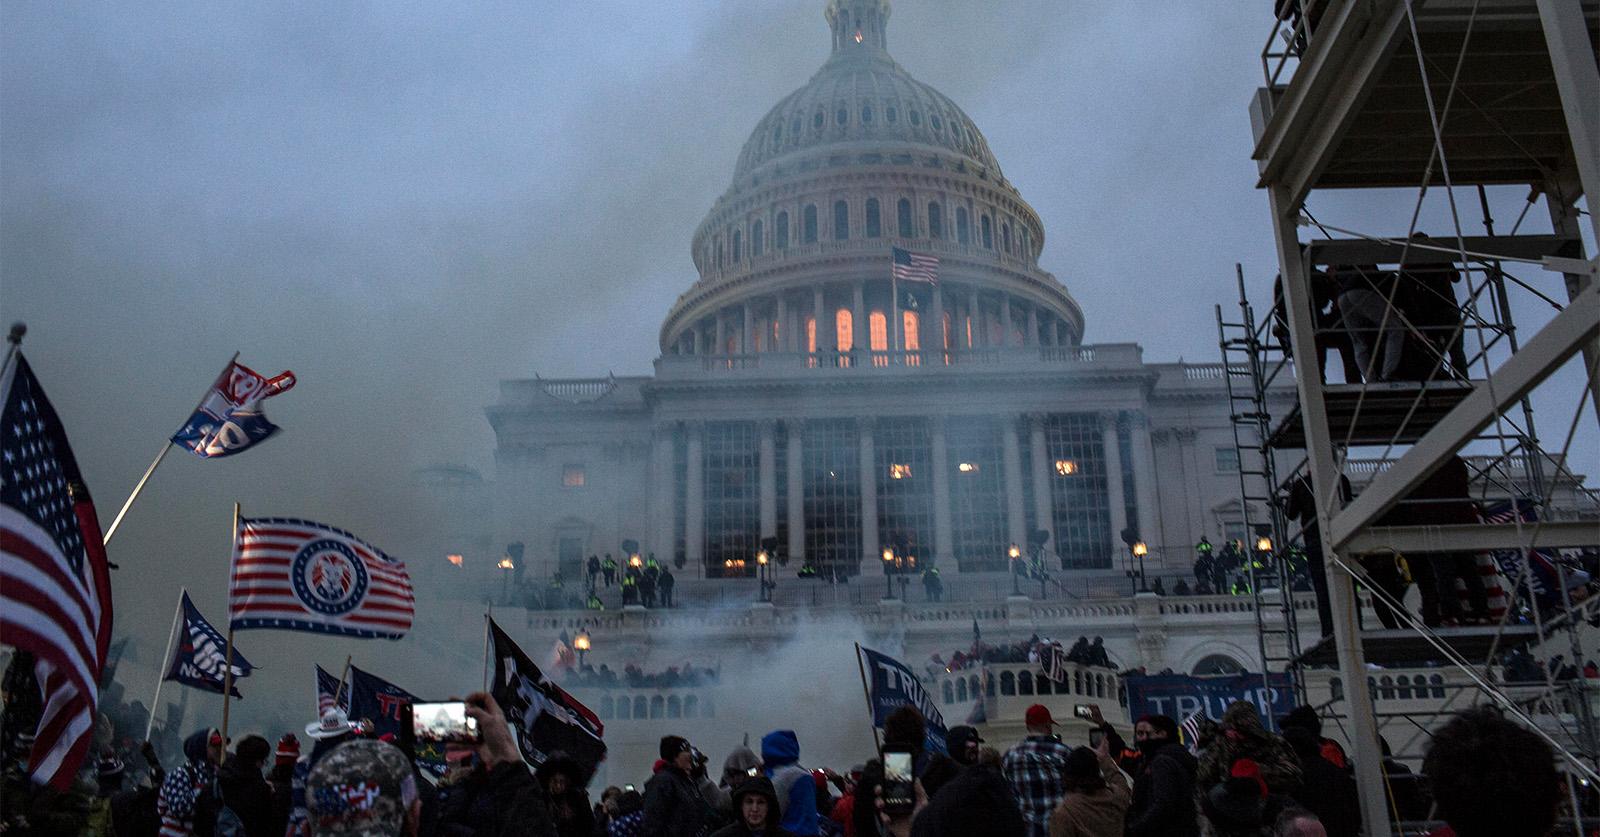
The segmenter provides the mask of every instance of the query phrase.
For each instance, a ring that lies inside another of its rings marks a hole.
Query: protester
[[[294,768],[300,754],[300,742],[293,733],[286,733],[278,742],[274,752],[274,764],[267,777],[272,789],[272,824],[271,833],[276,837],[282,837],[292,806],[292,791]]]
[[[1145,715],[1135,723],[1135,740],[1140,753],[1141,770],[1135,778],[1125,829],[1127,837],[1197,837],[1199,830],[1194,801],[1197,761],[1180,742],[1177,723],[1170,717],[1159,715]]]
[[[184,740],[183,751],[186,762],[166,776],[157,801],[157,811],[161,818],[160,837],[188,837],[197,833],[211,834],[219,808],[219,795],[216,785],[218,766],[222,759],[223,740],[220,732],[214,729],[203,729],[192,734]]]
[[[1271,793],[1258,765],[1250,758],[1239,758],[1232,763],[1228,776],[1220,782],[1202,792],[1200,800],[1211,834],[1217,837],[1259,837],[1263,829],[1275,823],[1280,813],[1288,805],[1284,797]]]
[[[1281,812],[1274,824],[1273,837],[1329,837],[1330,832],[1325,828],[1325,824],[1313,813],[1304,809],[1288,807]]]
[[[1495,708],[1479,707],[1462,712],[1434,733],[1423,763],[1423,773],[1428,777],[1434,799],[1436,816],[1445,820],[1455,837],[1544,837],[1552,830],[1563,793],[1553,751],[1540,737],[1503,717]],[[1435,832],[1436,837],[1445,837],[1444,832]]]
[[[1316,816],[1330,837],[1356,837],[1360,829],[1359,804],[1355,781],[1349,773],[1331,763],[1323,756],[1321,739],[1315,732],[1302,726],[1284,728],[1283,736],[1298,757],[1302,775],[1302,787],[1293,799]]]
[[[639,833],[643,837],[698,837],[719,822],[717,795],[707,795],[705,786],[695,776],[697,769],[695,750],[686,738],[670,735],[661,739],[658,751],[664,764],[645,785],[644,814]]]
[[[808,771],[798,765],[800,750],[798,739],[792,730],[776,730],[762,738],[762,760],[766,777],[772,781],[777,796],[782,827],[798,837],[815,837],[819,832],[818,816],[814,784]]]
[[[1318,743],[1318,752],[1321,757],[1339,769],[1350,770],[1349,760],[1342,746],[1333,740],[1322,736],[1323,725],[1322,720],[1313,707],[1301,704],[1279,719],[1278,725],[1281,732],[1286,736],[1289,730],[1296,728],[1303,728],[1313,735]]]
[[[1003,762],[1003,773],[1019,803],[1030,837],[1042,837],[1048,834],[1050,816],[1065,794],[1064,768],[1071,750],[1053,733],[1056,723],[1048,709],[1041,704],[1032,704],[1025,713],[1026,738],[1006,753]]]
[[[558,837],[592,837],[597,827],[583,783],[585,772],[576,760],[558,751],[548,755],[536,771],[536,777],[545,794]]]
[[[762,775],[745,780],[732,792],[732,804],[736,821],[713,833],[712,837],[795,837],[779,825],[779,798],[771,781]]]
[[[1280,736],[1266,730],[1255,705],[1244,701],[1234,701],[1225,711],[1220,723],[1221,733],[1212,746],[1203,750],[1195,777],[1202,796],[1232,778],[1234,763],[1242,759],[1251,760],[1270,794],[1285,797],[1295,797],[1301,790],[1301,772],[1298,759],[1286,741]]]
[[[616,800],[616,809],[607,828],[607,837],[636,837],[641,833],[644,815],[642,795],[633,790],[625,790]]]
[[[261,774],[267,759],[272,752],[271,746],[266,739],[258,735],[249,735],[240,740],[233,755],[221,767],[218,781],[223,801],[243,825],[247,837],[283,837],[281,828],[274,834],[273,789]]]
[[[1067,760],[1065,770],[1066,797],[1051,815],[1049,822],[1049,837],[1123,837],[1127,810],[1131,802],[1130,787],[1112,759],[1109,740],[1102,737],[1098,748],[1080,747],[1072,751]]]
[[[331,707],[322,712],[318,720],[306,726],[305,732],[314,742],[311,752],[299,756],[293,771],[291,781],[290,804],[286,837],[305,837],[310,834],[307,803],[305,795],[306,782],[317,761],[341,744],[354,738],[360,725],[349,721],[345,712],[337,707]]]
[[[1030,833],[1017,799],[1000,767],[1000,755],[991,747],[982,747],[979,752],[978,762],[947,783],[935,797],[928,797],[919,780],[914,786],[918,810],[909,830],[910,837],[966,837],[979,834],[985,837],[1025,837]],[[857,831],[857,837],[875,834],[875,831]]]
[[[719,787],[729,792],[745,781],[761,774],[762,763],[759,757],[746,746],[740,746],[733,749],[725,759]]]
[[[306,782],[312,835],[318,837],[325,835],[351,835],[355,837],[414,837],[418,832],[421,807],[412,765],[403,753],[391,744],[370,739],[345,742],[317,762]]]
[[[518,746],[512,738],[504,713],[492,696],[479,692],[466,697],[466,714],[477,721],[481,739],[475,750],[476,762],[469,773],[453,784],[439,788],[437,831],[443,837],[521,837],[525,835],[557,837],[543,791],[525,766]]]

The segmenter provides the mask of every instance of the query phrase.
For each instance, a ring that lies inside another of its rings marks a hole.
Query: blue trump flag
[[[425,700],[382,678],[351,665],[347,697],[348,707],[347,715],[352,721],[361,720],[371,724],[370,736],[376,738],[391,734],[397,743],[405,738],[401,732],[404,715],[402,708]],[[412,755],[417,766],[437,777],[444,774],[446,766],[442,744],[415,743],[416,750]],[[322,673],[319,666],[319,699]]]
[[[261,401],[294,387],[295,378],[292,372],[286,371],[269,379],[233,360],[217,379],[190,417],[169,440],[203,458],[217,458],[241,452],[273,435],[279,428],[267,420],[261,409]]]
[[[1129,716],[1134,719],[1147,714],[1162,715],[1181,720],[1197,712],[1211,720],[1220,720],[1228,706],[1235,701],[1243,701],[1253,704],[1262,715],[1270,720],[1282,717],[1295,708],[1295,696],[1287,675],[1277,674],[1268,676],[1269,688],[1259,673],[1244,673],[1235,675],[1203,677],[1184,675],[1131,676],[1122,679],[1127,692]]]
[[[926,750],[929,754],[946,752],[946,725],[931,694],[926,691],[913,671],[896,659],[858,645],[857,647],[865,668],[874,726],[881,728],[890,714],[903,705],[912,705],[923,715],[926,725]]]
[[[223,694],[226,674],[225,663],[225,650],[227,645],[225,637],[200,614],[185,591],[181,598],[181,633],[164,679],[218,694]],[[232,652],[233,678],[235,685],[239,679],[249,676],[254,667],[234,647]],[[243,698],[235,687],[231,692],[232,698]]]

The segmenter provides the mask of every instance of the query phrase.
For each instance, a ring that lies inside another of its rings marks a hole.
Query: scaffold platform
[[[1430,663],[1449,665],[1442,653],[1421,633],[1408,629],[1381,629],[1360,632],[1366,660],[1370,664],[1387,667],[1407,667]],[[1468,660],[1485,660],[1493,649],[1498,654],[1538,639],[1538,630],[1531,624],[1481,627],[1444,627],[1432,629],[1432,633],[1456,654]],[[1306,648],[1297,661],[1304,666],[1337,666],[1335,642],[1333,636],[1327,636]]]

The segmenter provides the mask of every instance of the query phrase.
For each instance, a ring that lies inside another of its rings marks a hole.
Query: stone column
[[[1025,550],[1027,541],[1022,469],[1016,415],[1001,416],[1004,478],[1007,516],[1008,540]]]
[[[971,349],[983,343],[983,321],[981,315],[981,307],[977,289],[974,287],[969,290],[967,315],[969,319],[967,348]]]
[[[704,330],[702,326],[697,324],[693,327],[691,332],[692,338],[692,353],[696,355],[700,355],[704,354]]]
[[[866,358],[870,348],[870,332],[868,326],[868,318],[864,298],[865,282],[856,282],[853,287],[852,315],[853,353],[859,358]]]
[[[780,292],[776,298],[775,321],[777,325],[778,338],[772,349],[776,351],[791,352],[796,350],[792,347],[793,335],[793,330],[789,321],[789,314],[786,295]]]
[[[711,354],[722,354],[726,352],[726,326],[723,312],[719,311],[715,315],[715,345]]]
[[[674,556],[677,488],[675,476],[675,427],[670,424],[660,424],[655,428],[652,477],[654,490],[653,533],[651,549],[663,560],[669,560]]]
[[[686,442],[685,525],[686,559],[699,577],[704,577],[704,488],[703,422],[686,422]]]
[[[860,573],[863,577],[873,574],[881,574],[881,570],[875,566],[880,563],[881,544],[879,539],[876,488],[877,468],[875,459],[874,422],[871,418],[857,419],[859,431],[859,471],[861,506],[862,558]]]
[[[776,506],[776,468],[775,419],[764,419],[759,422],[758,463],[758,494],[760,537],[765,538],[776,536],[777,511]]]
[[[817,352],[823,352],[830,346],[832,338],[824,339],[829,330],[825,324],[832,318],[825,318],[826,306],[824,292],[821,287],[814,289],[813,296],[815,339],[815,347]]]
[[[785,424],[787,436],[786,466],[787,546],[790,566],[796,573],[805,563],[804,487],[802,436],[804,424],[802,420],[788,419]]]
[[[932,339],[923,343],[924,351],[933,350],[934,362],[942,365],[944,359],[943,354],[947,348],[945,344],[945,312],[942,288],[938,283],[931,288],[931,304],[932,328],[924,333],[931,334]]]
[[[1122,529],[1127,528],[1125,491],[1118,433],[1119,414],[1113,410],[1100,413],[1103,450],[1105,464],[1111,529],[1109,548],[1114,559],[1113,566],[1118,566],[1124,547],[1121,538]]]
[[[1024,337],[1023,346],[1034,347],[1039,346],[1038,334],[1039,322],[1037,305],[1030,304],[1028,308],[1026,331]]]
[[[951,515],[950,479],[945,416],[935,416],[930,421],[930,439],[934,528],[934,556],[935,564],[943,575],[951,575],[960,571],[955,557]]]
[[[740,342],[740,354],[748,355],[755,351],[755,324],[753,308],[751,302],[747,300],[743,305],[743,315]]]
[[[1144,412],[1127,413],[1126,420],[1129,427],[1135,489],[1137,519],[1141,538],[1148,544],[1153,546],[1161,542],[1157,513],[1154,458],[1148,418]]]
[[[1042,319],[1043,332],[1041,336],[1041,345],[1052,347],[1056,345],[1055,322],[1052,314],[1046,312]]]
[[[1010,329],[1012,322],[1011,302],[1009,293],[1002,291],[1000,301],[1000,336],[999,345],[1004,348],[1011,345]]]
[[[1052,534],[1048,549],[1055,552],[1057,545],[1054,540],[1053,509],[1050,475],[1053,464],[1046,445],[1045,416],[1041,414],[1031,414],[1027,416],[1030,435],[1030,447],[1032,454],[1032,474],[1035,518],[1037,527]]]

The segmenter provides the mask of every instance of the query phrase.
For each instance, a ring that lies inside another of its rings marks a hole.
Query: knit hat
[[[391,837],[402,833],[407,812],[418,797],[415,775],[405,755],[393,745],[369,739],[346,742],[318,760],[307,780],[306,795],[312,834],[346,837]]]
[[[660,739],[659,754],[662,760],[670,764],[675,760],[680,753],[687,752],[692,752],[692,746],[688,740],[680,736],[668,735]]]
[[[1228,779],[1210,789],[1202,799],[1202,808],[1214,826],[1220,829],[1243,829],[1258,828],[1262,823],[1266,808],[1266,786],[1260,775],[1260,766],[1250,759],[1239,759],[1233,766]]]
[[[298,759],[300,752],[300,744],[296,736],[292,733],[286,733],[277,743],[275,754],[275,764],[293,763]]]

